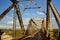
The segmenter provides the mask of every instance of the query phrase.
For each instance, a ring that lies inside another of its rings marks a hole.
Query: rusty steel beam
[[[51,17],[49,16],[51,16],[50,5],[49,7],[50,1],[51,0],[47,0],[47,9],[46,20],[46,28],[47,30],[49,26],[50,28],[50,21],[51,23],[50,19]]]
[[[17,2],[15,5],[16,10],[16,14],[17,14],[20,25],[21,26],[22,34],[26,34],[24,33],[25,31],[24,25],[22,20],[22,16],[20,12],[20,10]]]
[[[9,11],[15,6],[13,4],[7,8],[0,16],[0,20],[4,18]]]
[[[59,13],[52,2],[50,2],[50,6],[51,8],[55,18],[59,28],[60,28],[60,17]]]
[[[11,0],[11,1],[14,5],[16,12],[16,13],[18,17],[19,22],[22,32],[23,36],[25,34],[25,30],[24,25],[22,20],[22,16],[18,5],[18,0]]]
[[[46,31],[46,20],[44,18],[42,21],[42,30],[43,32]]]
[[[31,20],[30,18],[28,25],[25,35],[28,35],[30,28],[32,18]]]
[[[22,16],[20,12],[20,10],[18,4],[18,0],[10,0],[14,5],[16,12],[16,13],[18,17],[19,23],[21,27],[22,32],[23,36],[25,34],[25,30],[24,25],[22,20]]]
[[[56,8],[55,8],[54,4],[52,2],[50,2],[50,6],[54,15],[56,21],[60,30],[60,15]],[[60,32],[59,32],[59,35],[60,35]],[[57,39],[59,40],[60,38]],[[59,36],[60,37],[60,36]]]
[[[47,0],[47,9],[46,20],[46,36],[49,37],[49,40],[50,40],[49,30],[48,32],[49,28],[50,26],[51,28],[50,24],[51,26],[51,13],[50,9],[51,9],[49,5],[51,0]]]
[[[30,28],[32,22],[36,25],[37,25],[32,18],[29,20],[28,27],[25,34],[28,35]]]

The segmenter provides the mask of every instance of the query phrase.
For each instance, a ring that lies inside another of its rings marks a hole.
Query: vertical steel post
[[[14,6],[14,10],[13,21],[13,36],[15,40],[16,37],[16,10]]]
[[[51,21],[50,17],[51,15],[50,10],[50,6],[49,5],[51,1],[52,0],[47,0],[47,9],[46,20],[46,25],[47,37],[49,37],[49,40],[50,40],[49,28],[51,27],[50,24],[51,26]]]

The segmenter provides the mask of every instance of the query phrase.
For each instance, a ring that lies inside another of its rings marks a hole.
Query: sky
[[[25,28],[27,28],[28,22],[30,20],[30,18],[35,18],[36,20],[37,18],[39,19],[39,18],[46,18],[46,15],[43,13],[42,10],[46,12],[46,0],[34,0],[38,4],[37,6],[41,6],[41,9],[28,9],[23,12],[24,9],[23,6],[20,5],[23,4],[25,8],[29,4],[29,6],[28,7],[36,7],[36,5],[34,5],[34,3],[30,3],[30,4],[28,3],[28,1],[27,2],[21,2],[19,1],[18,5],[19,4],[20,11],[22,15],[23,23],[24,23]],[[14,13],[14,8],[12,8],[12,10],[0,21],[0,28],[12,28],[13,25],[13,13]],[[0,14],[4,12],[4,10],[6,10],[11,5],[12,5],[12,2],[10,0],[0,0]],[[60,0],[52,0],[53,3],[54,5],[57,9],[60,14],[60,6],[59,6]],[[57,24],[52,13],[52,20],[53,22],[52,23],[53,28],[59,28],[57,27]],[[20,27],[19,23],[17,18],[17,23],[16,24],[17,24],[17,27]],[[53,20],[54,20],[54,21]]]

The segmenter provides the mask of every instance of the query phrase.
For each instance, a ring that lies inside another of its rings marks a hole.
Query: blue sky
[[[29,9],[25,10],[24,14],[23,12],[24,8],[20,5],[23,4],[25,6],[29,3],[26,2],[19,2],[19,8],[20,6],[21,15],[23,13],[22,17],[23,19],[24,25],[27,26],[28,24],[29,19],[32,18],[45,18],[46,17],[44,13],[39,9]],[[8,28],[12,27],[13,23],[12,25],[13,21],[13,17],[14,9],[12,9],[0,22],[0,27],[6,28],[7,27]],[[10,0],[0,0],[0,14],[9,7],[12,3]],[[46,2],[47,1],[43,2],[45,0],[35,0],[36,3],[42,7],[42,11],[43,9],[46,13]],[[60,0],[52,0],[53,3],[57,9],[60,14],[60,8],[59,10],[60,6],[59,7]],[[53,27],[56,28],[58,27],[56,27],[57,25],[54,19],[53,15],[52,14]],[[32,3],[30,3],[31,4],[27,7],[35,7],[37,6]],[[17,27],[19,27],[19,23],[17,19]],[[43,4],[42,5],[42,3],[43,3]],[[53,22],[53,20],[54,20],[54,21]],[[8,27],[8,26],[9,26],[10,27]]]

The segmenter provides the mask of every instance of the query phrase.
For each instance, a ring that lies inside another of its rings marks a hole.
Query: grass
[[[60,29],[53,29],[53,35],[51,40],[57,40],[58,36],[57,37],[58,31],[60,31]],[[16,38],[19,38],[23,36],[22,33],[23,32],[19,29],[17,29],[16,32]],[[11,33],[13,33],[12,29],[2,29],[2,30],[6,31],[4,32],[9,31],[9,33],[6,33],[12,36],[13,34]],[[33,31],[34,30],[30,30],[29,34],[31,34]],[[39,29],[38,30],[39,32]]]

